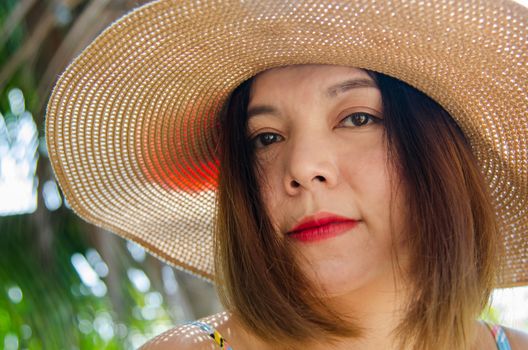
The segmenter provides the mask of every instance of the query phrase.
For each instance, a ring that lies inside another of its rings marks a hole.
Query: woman
[[[48,144],[55,172],[70,203],[81,216],[140,243],[165,260],[207,278],[214,278],[227,312],[175,328],[143,346],[147,349],[212,349],[220,347],[238,349],[496,349],[520,349],[528,347],[528,335],[476,321],[493,287],[527,283],[523,244],[526,240],[527,109],[525,43],[527,10],[509,2],[465,3],[456,9],[438,5],[368,1],[359,3],[239,2],[157,2],[132,13],[106,31],[61,77],[48,108]],[[214,217],[214,240],[201,231],[210,227]],[[213,242],[215,268],[210,265]]]

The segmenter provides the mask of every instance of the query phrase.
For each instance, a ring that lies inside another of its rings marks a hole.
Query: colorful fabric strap
[[[207,323],[198,321],[190,322],[190,324],[197,326],[209,335],[221,349],[228,350],[233,350],[233,349],[216,329]],[[496,342],[498,350],[511,350],[511,346],[503,329],[500,325],[495,324],[491,324],[485,323],[490,330]]]
[[[216,329],[210,325],[204,322],[196,321],[192,322],[191,323],[191,324],[199,327],[210,336],[214,340],[216,344],[220,346],[220,349],[229,350],[233,350],[233,349]]]
[[[505,333],[502,327],[499,325],[486,323],[486,324],[490,330],[494,337],[497,345],[497,349],[500,350],[511,350],[511,348],[509,342]]]

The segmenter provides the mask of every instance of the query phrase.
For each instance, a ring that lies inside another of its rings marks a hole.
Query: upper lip
[[[356,222],[357,220],[350,218],[337,215],[332,213],[324,212],[320,212],[312,215],[305,216],[288,232],[289,234],[304,230],[321,226],[333,223],[342,222]]]

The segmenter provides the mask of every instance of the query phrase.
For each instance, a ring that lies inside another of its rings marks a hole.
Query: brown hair
[[[410,280],[412,291],[406,315],[395,331],[402,348],[429,349],[467,349],[473,339],[475,320],[487,303],[492,288],[496,263],[497,229],[492,203],[480,169],[462,132],[449,114],[432,99],[403,82],[379,73],[368,72],[376,82],[382,94],[385,131],[391,165],[402,175],[407,213],[406,236],[411,258]],[[278,238],[265,212],[257,181],[257,168],[250,143],[246,135],[247,109],[252,79],[242,84],[233,92],[220,117],[220,168],[215,245],[215,275],[218,292],[225,307],[238,315],[244,324],[258,336],[281,343],[307,342],[325,336],[335,339],[341,336],[357,337],[361,335],[360,322],[344,318],[324,304],[311,290],[311,284],[295,263],[287,241]]]

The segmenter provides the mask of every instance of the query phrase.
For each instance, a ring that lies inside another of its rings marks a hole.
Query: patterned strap
[[[495,338],[498,350],[511,350],[511,348],[509,342],[505,333],[503,329],[500,325],[494,325],[487,323],[486,324]]]
[[[229,350],[233,350],[232,348],[222,336],[215,328],[208,324],[204,322],[196,321],[192,322],[191,323],[191,324],[199,327],[210,336],[214,340],[216,344],[220,346],[220,349]]]
[[[221,349],[228,350],[233,350],[233,349],[216,329],[207,323],[198,321],[195,321],[190,324],[197,326],[209,335]],[[500,325],[493,325],[486,322],[486,324],[490,330],[496,342],[498,350],[511,350],[511,346],[503,329]]]

